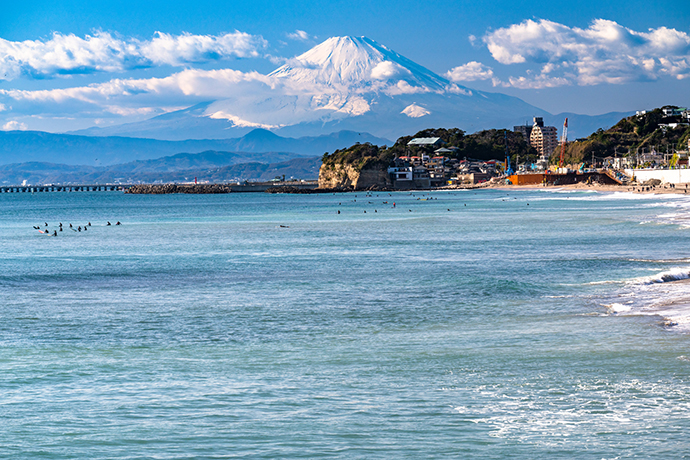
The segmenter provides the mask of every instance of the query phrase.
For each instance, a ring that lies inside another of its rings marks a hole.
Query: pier
[[[242,192],[263,192],[272,188],[288,188],[304,190],[312,190],[318,187],[318,181],[303,181],[297,182],[293,181],[279,182],[272,181],[270,182],[254,182],[211,184],[97,184],[63,185],[48,184],[44,185],[22,185],[0,186],[0,193],[35,193],[58,192],[94,192],[117,191],[129,192],[131,188],[134,193],[206,193],[211,189],[223,189],[219,193]]]
[[[124,185],[106,184],[93,184],[71,185],[50,185],[24,185],[0,186],[0,193],[34,193],[57,192],[84,192],[107,191],[123,191],[128,189],[133,186],[129,184]]]

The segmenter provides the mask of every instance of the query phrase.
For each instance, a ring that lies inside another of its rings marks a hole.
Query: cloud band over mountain
[[[97,72],[120,72],[137,68],[165,65],[180,66],[236,57],[259,57],[259,51],[268,45],[262,37],[236,31],[218,36],[189,34],[173,35],[157,32],[151,40],[124,39],[118,38],[107,32],[100,32],[80,38],[73,34],[65,35],[55,32],[49,40],[28,40],[19,42],[0,39],[0,80],[12,80],[23,76],[33,78],[50,78],[61,75],[78,74],[87,74]]]

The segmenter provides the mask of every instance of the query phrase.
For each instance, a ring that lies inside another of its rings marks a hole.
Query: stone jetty
[[[178,193],[183,194],[221,194],[233,192],[232,186],[224,184],[142,184],[131,186],[125,193],[138,194],[174,194]]]

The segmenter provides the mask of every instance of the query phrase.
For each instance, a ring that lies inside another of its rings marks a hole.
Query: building
[[[662,112],[665,117],[681,117],[687,110],[687,108],[669,107],[662,107]]]
[[[410,146],[430,146],[439,147],[446,143],[440,138],[436,137],[434,138],[415,138],[409,141],[407,145]]]
[[[550,126],[544,126],[543,117],[534,117],[534,123],[531,130],[529,141],[530,145],[538,151],[539,155],[550,156],[558,145],[557,128]]]
[[[532,130],[532,126],[527,124],[518,126],[514,126],[514,132],[519,133],[521,133],[526,142],[530,141],[531,132]]]

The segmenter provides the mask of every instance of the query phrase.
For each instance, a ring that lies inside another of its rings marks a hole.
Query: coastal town
[[[392,147],[380,147],[367,142],[324,154],[318,168],[318,180],[279,176],[272,180],[259,181],[243,179],[209,181],[202,176],[199,181],[194,176],[192,182],[165,181],[95,182],[36,183],[4,184],[0,186],[0,193],[75,191],[103,191],[120,190],[129,193],[159,194],[178,193],[280,192],[303,193],[326,191],[373,190],[421,190],[507,186],[563,186],[567,185],[647,187],[667,184],[671,187],[690,183],[690,110],[683,107],[666,106],[649,111],[639,111],[605,131],[601,129],[586,138],[569,141],[567,137],[568,119],[564,120],[560,138],[556,127],[545,125],[543,117],[533,117],[532,124],[514,126],[512,130],[496,129],[467,134],[459,129],[427,129],[410,136],[401,137]]]
[[[657,150],[654,146],[637,148],[634,152],[629,149],[623,154],[592,156],[589,161],[583,161],[578,164],[564,164],[563,155],[568,144],[567,135],[567,118],[564,124],[563,133],[559,141],[556,127],[544,125],[543,117],[534,117],[532,125],[515,126],[512,132],[521,134],[538,155],[535,162],[530,158],[521,163],[519,156],[511,161],[511,152],[506,148],[504,160],[457,159],[458,147],[449,146],[441,137],[415,137],[407,142],[408,153],[394,158],[387,170],[392,187],[398,189],[417,188],[421,189],[452,186],[469,186],[501,182],[506,185],[563,185],[595,182],[602,185],[626,185],[651,181],[674,184],[690,182],[690,170],[688,162],[690,147],[690,135],[686,138],[680,149]],[[686,130],[690,125],[690,109],[675,107],[665,107],[661,109],[662,121],[657,128],[664,133],[669,130]],[[648,111],[637,111],[635,118],[647,116]],[[585,142],[587,139],[578,139],[572,143]]]
[[[457,159],[450,156],[457,152],[459,148],[450,146],[439,137],[415,137],[406,144],[411,153],[396,157],[387,170],[394,188],[426,188],[453,185],[475,185],[501,178],[512,185],[539,184],[566,184],[590,181],[594,177],[602,183],[625,185],[635,181],[655,179],[670,183],[690,182],[690,170],[688,166],[688,153],[690,149],[690,136],[686,141],[684,149],[669,151],[646,150],[642,148],[632,154],[598,157],[593,155],[589,163],[583,162],[578,165],[564,165],[562,156],[557,164],[549,160],[565,149],[567,124],[564,124],[564,135],[558,140],[557,128],[544,125],[543,118],[534,116],[533,125],[514,126],[513,132],[520,134],[538,154],[537,160],[520,163],[519,157],[514,159],[515,171],[511,166],[510,152],[506,149],[504,161],[490,160]],[[686,108],[664,107],[662,113],[666,122],[658,124],[661,130],[684,128],[690,127],[690,111]],[[647,111],[640,111],[634,116],[639,117],[646,115]]]

